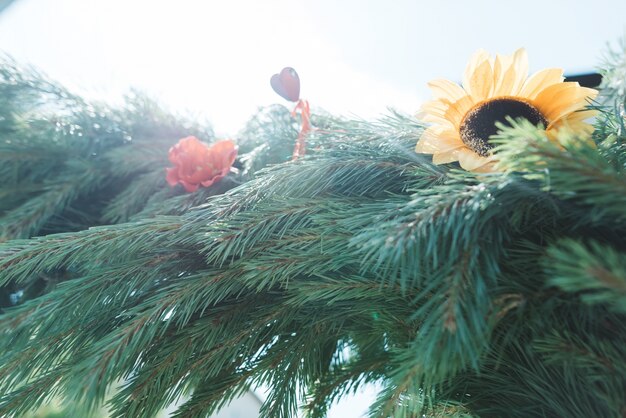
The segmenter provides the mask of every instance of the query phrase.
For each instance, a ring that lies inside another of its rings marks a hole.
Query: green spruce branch
[[[372,417],[622,416],[625,410],[624,267],[626,183],[618,118],[599,119],[594,143],[572,133],[551,141],[529,124],[514,121],[494,139],[503,172],[488,175],[463,172],[452,166],[436,166],[412,151],[423,127],[410,117],[394,113],[379,121],[344,120],[316,114],[306,157],[289,162],[298,124],[282,106],[261,110],[240,134],[237,173],[208,189],[189,195],[168,187],[163,180],[167,151],[181,126],[167,114],[144,102],[110,117],[111,143],[97,145],[90,134],[80,157],[96,152],[94,178],[71,190],[77,197],[66,197],[44,216],[26,216],[52,198],[40,186],[56,166],[59,178],[72,179],[78,156],[57,154],[35,174],[26,146],[20,152],[29,158],[5,173],[30,184],[2,209],[2,227],[23,220],[23,238],[48,230],[46,224],[83,199],[101,192],[102,205],[80,230],[25,239],[9,239],[0,245],[0,284],[34,291],[0,316],[0,415],[17,417],[57,396],[77,402],[92,410],[105,403],[113,417],[152,417],[165,406],[184,398],[175,417],[205,417],[259,384],[270,391],[260,413],[267,417],[324,416],[333,402],[369,383],[378,384],[380,394],[369,410]],[[36,132],[36,125],[24,127],[14,118],[1,132]],[[75,136],[64,147],[76,151]],[[0,191],[19,190],[14,182]]]

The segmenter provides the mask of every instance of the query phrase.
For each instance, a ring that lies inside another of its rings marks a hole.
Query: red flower
[[[166,180],[170,186],[174,186],[178,183],[182,184],[187,192],[195,192],[200,185],[208,187],[222,179],[229,172],[237,154],[237,149],[233,141],[229,140],[219,141],[210,146],[194,137],[190,136],[180,140],[176,145],[169,149],[169,159],[175,167],[167,168]]]

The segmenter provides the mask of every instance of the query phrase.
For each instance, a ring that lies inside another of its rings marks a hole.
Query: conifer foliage
[[[0,274],[4,298],[0,318],[0,416],[18,417],[55,397],[93,409],[105,401],[112,417],[151,417],[184,394],[188,395],[174,417],[205,417],[256,385],[269,389],[262,417],[324,417],[330,404],[368,383],[377,382],[381,391],[369,410],[372,417],[617,417],[626,414],[626,134],[624,118],[624,54],[609,56],[601,114],[592,143],[569,132],[552,141],[526,121],[513,121],[493,139],[500,160],[496,174],[462,172],[455,164],[436,166],[412,150],[425,127],[413,117],[395,113],[375,122],[341,119],[314,113],[305,158],[289,161],[298,128],[286,107],[262,109],[235,139],[239,146],[236,171],[218,183],[190,194],[166,184],[167,150],[180,138],[192,134],[208,142],[214,141],[211,129],[170,115],[138,94],[119,109],[88,103],[32,71],[5,60],[0,69]]]

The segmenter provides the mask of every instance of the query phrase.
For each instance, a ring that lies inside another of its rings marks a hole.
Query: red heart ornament
[[[278,74],[274,74],[271,78],[270,83],[274,91],[282,97],[289,101],[296,102],[299,100],[300,94],[300,81],[297,73],[292,67],[286,67]]]

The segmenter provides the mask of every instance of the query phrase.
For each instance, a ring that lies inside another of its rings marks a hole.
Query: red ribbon
[[[311,116],[310,111],[310,107],[308,101],[300,99],[297,103],[292,113],[292,117],[296,117],[299,111],[301,117],[302,125],[301,129],[298,136],[296,144],[293,151],[292,160],[297,160],[301,156],[305,156],[306,142],[306,138],[308,134],[311,130],[310,118]]]

